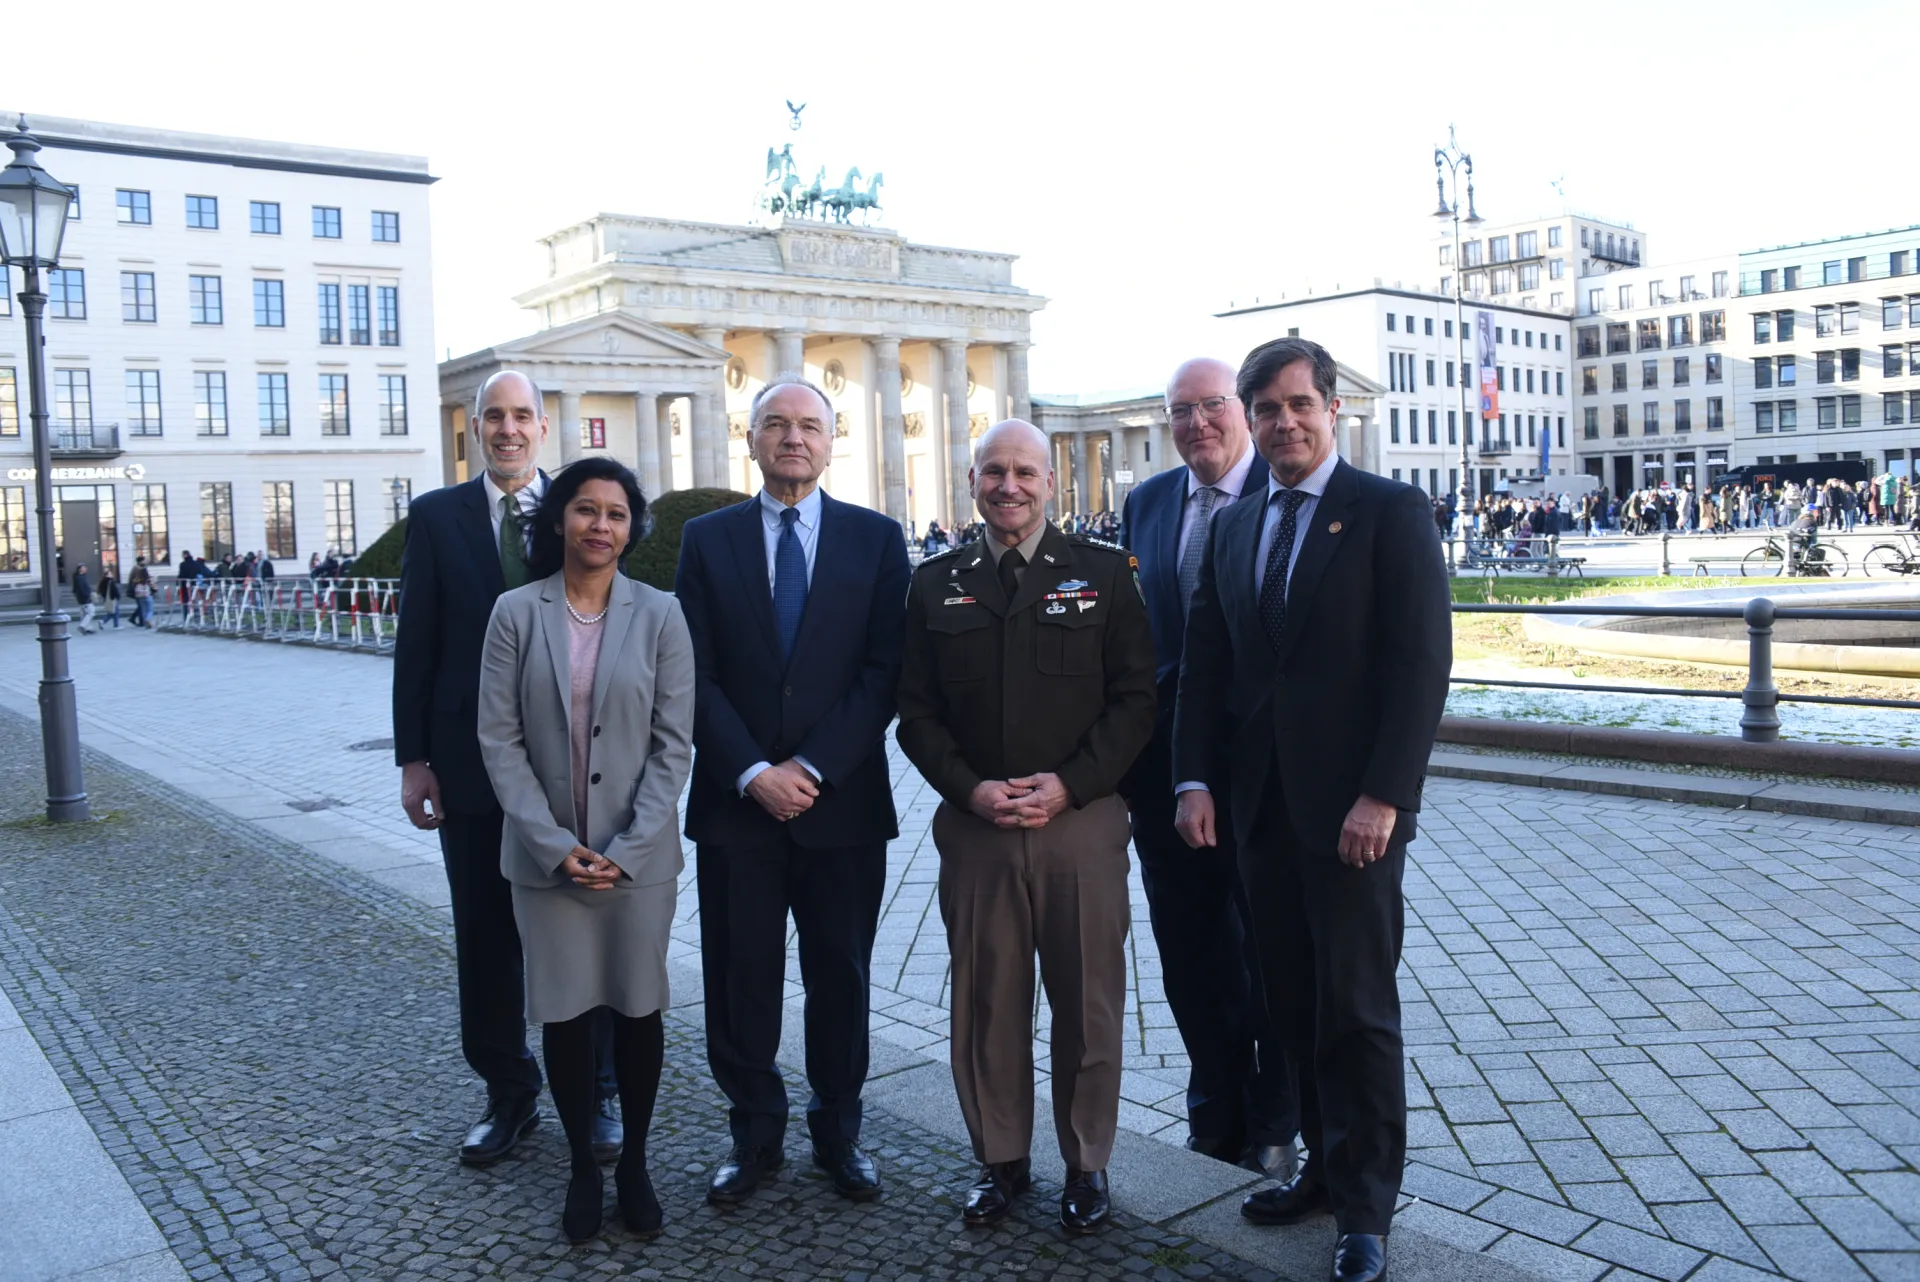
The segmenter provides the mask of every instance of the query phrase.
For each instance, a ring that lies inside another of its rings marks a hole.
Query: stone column
[[[1156,417],[1148,430],[1152,456],[1150,474],[1156,474],[1171,467],[1174,448],[1172,443],[1169,424],[1163,419]]]
[[[775,332],[775,361],[773,378],[804,378],[804,356],[803,352],[804,330],[786,329]]]
[[[1012,417],[1030,422],[1032,418],[1028,364],[1028,343],[1013,343],[1006,346],[1006,369]]]
[[[970,522],[975,516],[968,480],[972,462],[972,448],[966,392],[966,364],[967,344],[959,339],[939,343],[945,390],[950,521],[954,525]],[[942,399],[940,391],[931,391],[936,403]]]
[[[658,415],[652,394],[635,391],[633,398],[636,449],[635,468],[643,492],[650,502],[663,492]]]
[[[662,490],[663,494],[675,488],[675,478],[673,456],[673,442],[671,424],[672,408],[675,398],[671,396],[656,396],[654,400],[654,409]]]
[[[695,392],[689,396],[689,453],[694,488],[709,488],[721,483],[716,471],[720,452],[713,447],[713,438],[717,434],[724,438],[725,427],[716,398],[711,391]]]
[[[1118,475],[1128,467],[1125,431],[1117,428],[1109,430],[1109,464],[1111,471],[1110,486],[1112,510],[1117,513],[1123,509],[1126,490]]]
[[[560,421],[558,425],[559,442],[562,467],[579,459],[583,453],[581,442],[581,395],[576,392],[562,390],[558,393]]]
[[[904,526],[908,518],[904,429],[901,395],[900,344],[896,338],[868,339],[872,349],[880,408],[879,422],[881,475],[880,495],[885,513]]]
[[[729,447],[726,397],[725,362],[715,373],[712,386],[706,395],[711,398],[706,432],[702,433],[696,428],[694,439],[695,457],[706,456],[707,481],[695,484],[727,487]],[[695,336],[702,344],[725,351],[725,328],[708,326],[696,329]],[[701,420],[697,410],[694,415],[696,426]]]
[[[1071,467],[1072,475],[1068,506],[1072,514],[1079,515],[1088,511],[1087,504],[1091,502],[1092,496],[1088,486],[1089,472],[1087,438],[1085,432],[1076,432],[1073,438]]]

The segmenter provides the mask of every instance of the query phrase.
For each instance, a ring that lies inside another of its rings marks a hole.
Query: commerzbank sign
[[[136,463],[117,467],[101,466],[76,466],[54,467],[51,472],[52,481],[59,482],[113,481],[123,479],[130,481],[138,481],[144,478],[145,470],[143,465]],[[20,481],[33,481],[37,475],[36,468],[10,468],[5,473],[7,480]]]

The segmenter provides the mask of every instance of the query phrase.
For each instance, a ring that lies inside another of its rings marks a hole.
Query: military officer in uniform
[[[970,489],[987,530],[984,541],[923,561],[910,588],[898,735],[904,752],[943,798],[931,825],[940,858],[939,897],[952,963],[951,1062],[960,1103],[983,1174],[967,1195],[963,1219],[970,1225],[992,1224],[1011,1212],[1013,1198],[1028,1186],[1034,1099],[1031,1026],[1036,953],[1052,1013],[1051,1060],[1055,1129],[1067,1172],[1059,1219],[1068,1232],[1091,1233],[1109,1217],[1106,1170],[1117,1124],[1125,989],[1124,942],[1129,924],[1127,811],[1115,788],[1155,729],[1155,644],[1131,556],[1113,545],[1062,534],[1044,519],[1054,485],[1045,435],[1024,421],[1007,420],[986,431],[977,444]]]

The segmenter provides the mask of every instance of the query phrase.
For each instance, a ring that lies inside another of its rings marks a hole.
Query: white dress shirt
[[[1213,505],[1213,515],[1217,517],[1221,511],[1241,497],[1254,460],[1259,456],[1249,440],[1245,443],[1241,456],[1213,486],[1218,493]],[[1177,559],[1183,557],[1199,510],[1193,498],[1204,485],[1189,467],[1187,475],[1186,499],[1179,528],[1175,554]]]
[[[795,528],[804,556],[809,587],[813,576],[822,506],[822,493],[817,487],[794,506],[798,513]],[[782,514],[788,506],[763,489],[757,497],[762,521],[770,594],[775,585],[777,549],[783,530]],[[737,790],[744,796],[750,782],[773,764],[764,760],[755,763],[742,772],[737,781]],[[819,783],[822,777],[817,769],[804,758],[797,755],[793,758]]]
[[[548,478],[536,470],[531,480],[512,495],[519,505],[523,520],[523,529],[530,530],[533,517],[548,485]],[[487,497],[494,544],[498,548],[504,516],[501,501],[508,493],[497,485],[490,471],[483,473],[483,486]]]

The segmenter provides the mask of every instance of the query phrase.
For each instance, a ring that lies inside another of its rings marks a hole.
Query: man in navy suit
[[[541,1074],[525,1040],[524,970],[509,887],[500,869],[503,816],[480,755],[476,726],[481,652],[494,602],[503,591],[526,583],[529,523],[547,486],[536,460],[549,431],[541,392],[529,377],[514,370],[491,375],[476,397],[472,440],[486,470],[474,480],[424,494],[410,506],[404,547],[393,687],[394,752],[402,771],[402,804],[415,827],[438,831],[449,884],[455,939],[463,1053],[488,1090],[489,1108],[467,1134],[460,1156],[468,1164],[485,1165],[502,1158],[536,1122]],[[594,1132],[595,1156],[609,1162],[621,1152],[622,1126],[615,1114],[610,1020],[603,1015],[596,1031],[600,1085]]]
[[[747,444],[765,483],[754,499],[686,523],[675,585],[696,653],[695,759],[685,831],[696,843],[709,1063],[728,1101],[732,1149],[709,1179],[708,1202],[735,1207],[783,1165],[788,1096],[774,1060],[780,1040],[788,912],[798,930],[813,1159],[846,1198],[868,1201],[881,1193],[876,1166],[858,1146],[867,1069],[870,961],[885,878],[887,844],[898,832],[883,738],[896,710],[909,571],[903,529],[885,516],[828,498],[818,483],[831,459],[835,415],[824,391],[791,378],[768,383],[753,400]]]
[[[1168,1002],[1189,1054],[1189,1148],[1228,1163],[1241,1163],[1283,1180],[1292,1176],[1299,1119],[1291,1064],[1267,1020],[1252,937],[1231,840],[1203,850],[1190,849],[1174,829],[1172,729],[1187,613],[1211,520],[1244,497],[1264,494],[1267,469],[1258,465],[1242,405],[1234,395],[1234,368],[1222,361],[1201,357],[1179,365],[1168,384],[1166,400],[1173,441],[1185,465],[1160,472],[1128,493],[1120,541],[1137,556],[1157,653],[1158,716],[1153,738],[1123,783]]]
[[[1331,1210],[1336,1228],[1332,1282],[1378,1282],[1386,1273],[1385,1241],[1400,1189],[1407,1139],[1403,1041],[1396,978],[1404,931],[1403,877],[1430,754],[1446,699],[1451,661],[1450,589],[1428,500],[1418,489],[1350,467],[1335,452],[1337,366],[1318,343],[1287,337],[1251,351],[1235,380],[1267,468],[1266,497],[1238,502],[1211,525],[1189,611],[1175,717],[1176,828],[1196,852],[1218,847],[1226,802],[1254,928],[1270,1016],[1300,1072],[1303,1138],[1310,1152],[1292,1182],[1248,1195],[1241,1213],[1255,1223],[1287,1225]]]

